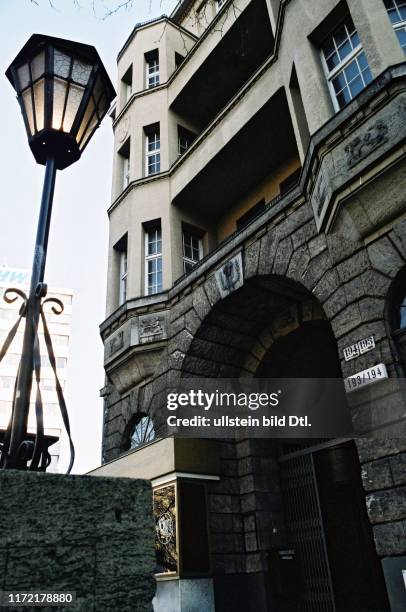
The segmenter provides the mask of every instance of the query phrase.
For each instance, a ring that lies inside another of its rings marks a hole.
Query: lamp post
[[[77,161],[107,112],[116,94],[95,47],[53,37],[33,34],[6,71],[6,75],[16,91],[23,117],[30,147],[37,163],[45,165],[45,175],[38,224],[29,293],[26,297],[21,291],[12,289],[6,290],[5,299],[10,302],[18,298],[7,297],[12,293],[23,297],[24,303],[20,315],[25,318],[22,355],[15,386],[11,419],[0,448],[0,467],[19,469],[45,470],[47,466],[48,446],[56,440],[46,440],[43,433],[42,403],[39,384],[40,368],[38,337],[38,326],[41,317],[44,328],[44,334],[51,365],[55,364],[51,342],[42,307],[46,301],[54,301],[53,311],[57,314],[63,311],[63,305],[56,299],[44,300],[47,290],[44,280],[44,275],[56,173]],[[37,429],[35,437],[27,433],[29,409],[34,375],[37,387],[36,408]],[[70,472],[75,454],[70,438],[69,423],[61,387],[54,367],[56,386],[63,419],[68,432],[71,448]],[[1,350],[2,359],[17,328],[15,325]]]

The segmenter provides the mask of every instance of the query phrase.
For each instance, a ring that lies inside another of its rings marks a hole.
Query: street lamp
[[[45,470],[49,461],[48,447],[56,439],[45,439],[41,397],[39,384],[40,364],[38,337],[38,326],[40,317],[44,328],[44,336],[51,364],[55,374],[57,392],[62,415],[69,438],[71,450],[70,472],[74,457],[74,450],[70,435],[69,421],[61,387],[57,375],[52,345],[43,310],[44,302],[53,302],[53,313],[60,314],[63,309],[62,303],[52,298],[45,299],[47,286],[43,283],[56,173],[77,161],[107,112],[116,94],[95,47],[49,36],[33,34],[6,71],[6,75],[16,91],[23,117],[30,147],[37,163],[45,165],[45,174],[34,254],[29,295],[25,296],[19,289],[10,288],[5,293],[5,300],[12,303],[19,295],[23,300],[20,318],[9,334],[0,353],[1,361],[17,330],[21,317],[25,318],[22,355],[15,386],[11,419],[0,446],[0,467],[18,469]],[[35,407],[37,423],[35,436],[27,433],[29,408],[34,373],[37,387]]]

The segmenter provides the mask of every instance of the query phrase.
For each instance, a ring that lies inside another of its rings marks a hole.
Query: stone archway
[[[312,450],[316,442],[296,441],[295,452],[305,449],[304,458],[289,464],[283,453],[292,452],[292,447],[281,451],[281,445],[272,440],[246,439],[220,442],[221,464],[220,481],[208,484],[209,520],[212,543],[212,557],[217,610],[252,610],[289,610],[291,605],[298,605],[298,610],[312,609],[335,610],[334,588],[343,590],[341,559],[333,547],[340,537],[331,515],[325,529],[319,493],[326,482],[324,466],[333,458],[333,472],[336,466],[334,453],[343,453],[351,463],[350,477],[356,480],[357,495],[362,493],[359,462],[354,445],[333,448],[332,454],[321,446],[318,454]],[[319,301],[304,287],[295,281],[269,275],[249,278],[244,285],[216,303],[194,331],[180,368],[180,376],[221,378],[289,376],[289,352],[301,352],[290,375],[294,377],[342,377],[336,339]],[[309,517],[304,510],[303,520],[314,524],[311,530],[300,527],[312,541],[308,547],[300,547],[293,530],[292,498],[300,497],[309,510]],[[369,529],[365,548],[372,559],[374,582],[383,578],[375,550],[363,500],[360,495],[356,501],[363,513],[361,529]],[[282,552],[293,548],[295,552],[288,570],[298,578],[284,583]],[[287,490],[284,480],[297,479],[296,489]],[[331,552],[326,549],[326,529],[331,540]],[[369,604],[366,598],[360,603]]]

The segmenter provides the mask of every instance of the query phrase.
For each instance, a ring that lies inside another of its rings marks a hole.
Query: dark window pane
[[[346,83],[345,78],[343,73],[340,73],[332,80],[333,86],[336,93],[340,92],[346,85]]]
[[[353,80],[349,86],[352,96],[352,97],[356,96],[359,92],[363,90],[364,86],[364,85],[360,76]]]
[[[356,61],[352,61],[345,69],[345,73],[348,82],[351,81],[359,75],[359,70]]]
[[[327,65],[329,70],[331,71],[339,64],[340,60],[337,53],[334,53],[327,61]]]
[[[363,77],[366,85],[372,81],[372,75],[370,70],[369,67],[365,69],[362,74],[363,74]]]
[[[367,66],[368,68],[368,63],[364,52],[363,52],[357,56],[358,62],[361,70],[364,70]]]
[[[334,38],[337,45],[338,46],[340,46],[347,38],[347,33],[345,28],[343,24],[334,34]]]
[[[351,53],[352,49],[350,42],[347,40],[343,45],[339,47],[338,51],[341,59],[342,60],[346,57]]]
[[[353,48],[357,47],[360,43],[360,41],[359,36],[357,32],[356,32],[351,36],[351,40]]]
[[[395,24],[399,22],[399,18],[398,14],[396,10],[391,10],[387,12],[389,13],[388,14],[392,23]]]

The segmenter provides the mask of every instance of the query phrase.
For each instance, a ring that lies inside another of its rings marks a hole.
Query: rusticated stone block
[[[366,501],[368,513],[370,520],[372,524],[389,521],[404,519],[406,518],[406,487],[398,487],[400,488],[371,493],[367,496]]]
[[[260,242],[257,240],[246,248],[244,252],[244,278],[249,278],[257,274],[260,249]]]
[[[1,471],[0,476],[0,558],[5,559],[2,575],[2,589],[7,590],[20,590],[76,592],[77,602],[69,609],[75,611],[102,610],[108,612],[153,611],[151,602],[155,592],[154,568],[155,564],[151,487],[147,481],[86,476],[64,476],[57,474],[9,471]]]
[[[337,266],[337,269],[340,277],[343,282],[346,282],[357,276],[361,274],[370,267],[369,261],[365,251],[360,251],[344,261]]]
[[[394,483],[393,482],[390,464],[388,458],[365,464],[362,467],[362,478],[365,491],[372,491],[391,487]]]
[[[208,299],[204,289],[201,285],[193,293],[193,307],[200,319],[203,320],[211,310],[211,305]]]
[[[292,242],[290,238],[287,238],[279,242],[276,252],[274,261],[273,270],[272,270],[274,274],[282,275],[286,272],[293,250],[292,246]]]
[[[389,459],[393,480],[396,485],[401,485],[406,484],[406,452],[398,455],[394,456]]]
[[[391,438],[378,436],[373,438],[359,438],[356,442],[361,463],[388,456],[398,454],[406,451],[406,439],[398,438]]]
[[[372,244],[368,248],[368,252],[373,268],[387,275],[394,277],[399,269],[404,265],[404,261],[400,256],[397,250],[389,239],[389,238],[385,236]]]
[[[181,297],[179,301],[171,307],[170,312],[170,322],[172,322],[179,318],[182,315],[192,308],[193,297],[192,294],[188,294],[188,295]]]
[[[373,532],[378,556],[387,556],[404,554],[406,551],[406,521],[399,521],[373,526]]]
[[[269,232],[261,238],[260,245],[260,252],[258,270],[258,274],[268,274],[272,269],[278,245],[278,236],[277,231],[274,230]]]

